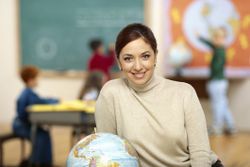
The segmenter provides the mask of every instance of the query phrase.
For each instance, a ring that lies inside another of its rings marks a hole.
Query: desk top
[[[88,101],[74,100],[72,101],[64,101],[58,104],[42,104],[29,106],[27,110],[29,111],[27,112],[77,112],[94,113],[95,111],[95,101]]]

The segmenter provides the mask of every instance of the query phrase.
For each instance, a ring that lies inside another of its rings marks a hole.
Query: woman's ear
[[[157,63],[158,51],[159,50],[156,50],[155,57],[155,61],[154,65],[155,67]]]

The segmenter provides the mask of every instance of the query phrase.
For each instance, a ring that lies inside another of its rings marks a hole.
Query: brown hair
[[[89,43],[89,47],[90,47],[92,51],[96,51],[99,47],[103,45],[103,43],[101,39],[92,39]]]
[[[218,38],[218,36],[222,37],[220,36],[227,37],[227,31],[226,27],[221,27],[223,26],[213,29],[213,34],[212,34],[215,38],[217,36]]]
[[[33,79],[37,77],[39,73],[39,69],[37,67],[33,66],[24,66],[21,70],[20,74],[21,78],[22,79],[24,83],[26,83],[31,79]]]
[[[117,58],[119,58],[119,55],[123,47],[129,43],[130,42],[135,40],[139,38],[143,38],[143,40],[151,46],[155,54],[156,52],[157,54],[157,43],[153,33],[150,28],[142,24],[138,23],[132,23],[134,24],[130,24],[123,28],[119,33],[116,39],[115,50]]]
[[[90,72],[87,77],[86,80],[85,84],[84,84],[80,93],[78,97],[78,99],[82,99],[83,97],[87,92],[88,91],[92,88],[98,89],[97,90],[99,93],[102,87],[104,74],[100,71],[92,71],[94,72]]]

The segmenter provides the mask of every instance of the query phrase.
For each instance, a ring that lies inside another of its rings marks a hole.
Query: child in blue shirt
[[[29,140],[31,139],[31,125],[28,116],[30,115],[29,114],[26,110],[28,106],[36,104],[51,104],[56,103],[59,101],[57,99],[43,98],[39,97],[33,90],[38,84],[38,80],[37,80],[39,72],[38,68],[37,68],[33,66],[25,66],[21,71],[20,75],[25,85],[24,89],[21,93],[17,100],[17,114],[15,119],[13,123],[13,130],[15,134],[21,137],[25,138]],[[37,130],[35,147],[32,155],[31,156],[29,161],[33,164],[37,166],[51,166],[52,164],[52,153],[51,142],[49,132],[40,127]]]

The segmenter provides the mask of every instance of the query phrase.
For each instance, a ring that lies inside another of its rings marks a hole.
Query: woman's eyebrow
[[[133,55],[131,54],[124,54],[121,56],[125,57],[123,56],[133,57]]]
[[[122,55],[124,58],[124,56],[133,57],[133,55],[128,53]],[[150,54],[150,51],[145,51],[141,53],[141,55],[148,54]]]
[[[146,51],[142,53],[141,54],[141,55],[148,54],[150,54],[150,51]]]

